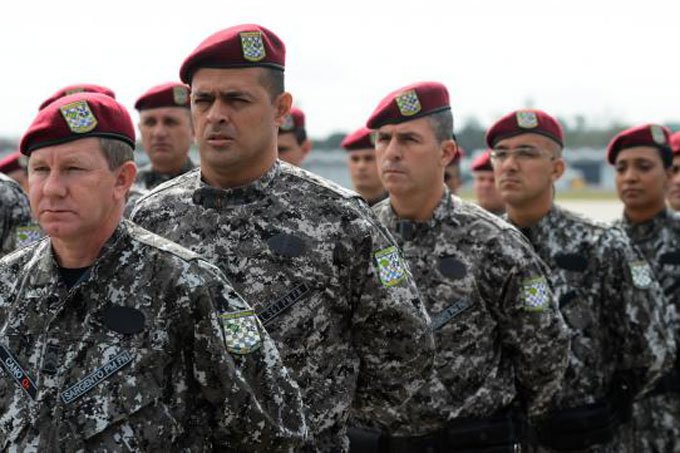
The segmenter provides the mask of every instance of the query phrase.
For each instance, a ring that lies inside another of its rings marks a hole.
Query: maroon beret
[[[176,82],[169,82],[154,87],[150,89],[138,98],[134,106],[138,111],[163,107],[190,107],[190,88],[184,84]]]
[[[455,155],[454,155],[447,165],[448,166],[452,165],[457,164],[461,161],[460,160],[466,156],[466,153],[463,147],[459,145],[457,148]]]
[[[563,147],[564,145],[564,132],[560,123],[555,118],[540,110],[524,109],[512,112],[502,117],[487,131],[486,142],[489,148],[493,148],[500,140],[526,133],[534,133],[543,135],[553,140]]]
[[[0,173],[4,173],[6,174],[14,171],[19,170],[25,167],[22,161],[22,155],[18,150],[8,155],[0,160]]]
[[[368,120],[366,126],[371,129],[377,129],[386,124],[397,124],[428,115],[451,109],[448,91],[443,84],[436,82],[420,82],[395,90],[382,99]]]
[[[298,108],[293,107],[289,113],[285,116],[283,124],[279,127],[279,133],[292,132],[298,130],[305,130],[305,115],[303,111]]]
[[[81,92],[100,93],[115,99],[115,93],[111,89],[101,86],[93,84],[74,84],[60,89],[42,103],[39,108],[40,111],[56,100],[62,97]]]
[[[493,169],[491,162],[490,154],[490,150],[488,149],[476,157],[473,161],[471,165],[471,171],[475,172],[478,171],[492,171]]]
[[[116,139],[124,142],[135,148],[135,133],[133,123],[126,109],[114,99],[104,94],[83,92],[63,97],[55,101],[39,112],[22,138],[20,144],[20,151],[26,155],[37,149],[89,137],[98,137]]]
[[[662,151],[662,159],[665,165],[669,166],[672,159],[672,153],[670,147],[670,132],[666,127],[654,124],[644,124],[646,125],[637,126],[623,131],[616,135],[610,142],[607,147],[607,159],[610,164],[614,164],[617,156],[620,151],[624,149],[639,146],[648,146],[657,148]]]
[[[676,155],[680,154],[680,131],[673,133],[670,138],[670,144],[673,154]]]
[[[341,143],[341,147],[348,151],[366,149],[373,149],[374,145],[372,137],[372,130],[365,127],[363,127],[349,134],[343,139]]]
[[[264,27],[254,24],[245,24],[232,27],[218,32],[205,39],[185,60],[180,69],[180,79],[190,85],[194,73],[200,68],[232,68],[255,67],[267,67],[283,71],[285,67],[285,46],[278,36]]]

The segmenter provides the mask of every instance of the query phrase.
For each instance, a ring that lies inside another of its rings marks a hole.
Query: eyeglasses
[[[522,147],[520,148],[516,148],[513,152],[504,149],[492,150],[490,156],[493,161],[501,163],[506,161],[510,156],[514,156],[515,160],[525,162],[535,160],[547,155],[542,150],[528,147]],[[550,160],[554,160],[555,156],[549,156]]]

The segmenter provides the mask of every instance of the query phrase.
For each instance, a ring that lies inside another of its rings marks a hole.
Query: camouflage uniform
[[[302,390],[303,398],[311,411],[310,427],[319,450],[342,451],[347,449],[346,422],[351,403],[371,414],[372,418],[387,425],[394,419],[392,409],[415,391],[433,362],[434,344],[427,316],[409,272],[401,260],[393,240],[358,195],[299,168],[277,161],[261,178],[245,186],[229,190],[217,189],[202,182],[199,168],[157,188],[139,201],[133,213],[134,221],[206,257],[223,269],[236,289],[254,306]]]
[[[557,396],[557,409],[569,409],[605,401],[620,377],[632,383],[634,393],[658,377],[664,365],[669,347],[664,314],[654,303],[661,296],[659,284],[652,276],[649,267],[622,232],[602,225],[553,205],[548,213],[535,225],[521,230],[550,269],[552,285],[571,337],[571,351],[568,367],[561,390]],[[606,448],[621,451],[616,441],[591,449]]]
[[[274,345],[247,304],[229,287],[220,271],[191,252],[123,220],[105,246],[99,258],[70,290],[62,281],[48,237],[0,260],[0,352],[4,371],[0,375],[0,449],[55,451],[149,451],[176,450],[209,451],[213,448],[232,451],[260,451],[287,450],[299,445],[306,432],[299,389],[286,372]]]
[[[144,190],[150,190],[163,183],[171,179],[190,171],[196,167],[194,163],[189,158],[187,160],[178,173],[172,175],[160,173],[153,170],[151,162],[138,169],[135,185]]]
[[[404,424],[396,435],[421,435],[443,428],[448,420],[467,417],[484,418],[506,409],[518,398],[526,403],[531,417],[541,417],[549,408],[552,397],[557,391],[567,364],[568,342],[565,327],[549,288],[545,274],[546,268],[517,230],[486,211],[453,195],[447,188],[430,221],[417,223],[399,219],[387,199],[373,208],[379,218],[395,236],[413,273],[430,315],[438,346],[435,362],[436,376],[400,409]]]
[[[26,245],[34,240],[39,231],[33,224],[31,217],[31,212],[29,202],[25,194],[20,185],[6,175],[0,173],[0,257],[1,257],[19,247]]]
[[[677,315],[680,305],[680,215],[669,210],[664,210],[647,222],[634,224],[625,218],[616,222],[615,225],[624,229],[632,241],[644,254],[652,267],[663,289],[666,301],[670,302],[670,310],[674,319],[673,335],[677,342],[679,336],[677,323]],[[680,452],[680,398],[677,365],[676,361],[676,369],[674,375],[668,375],[668,379],[675,379],[674,388],[670,391],[659,391],[645,397],[634,405],[633,411],[634,443],[634,451]]]

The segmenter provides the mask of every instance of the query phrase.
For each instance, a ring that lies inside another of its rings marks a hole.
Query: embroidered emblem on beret
[[[530,129],[538,127],[538,120],[535,112],[527,111],[518,111],[516,114],[517,126],[526,129]]]
[[[650,128],[651,135],[654,142],[660,145],[666,145],[667,143],[666,137],[661,127],[657,125],[651,125]]]
[[[257,31],[253,32],[244,32],[240,33],[241,43],[243,54],[243,56],[246,60],[254,62],[259,61],[265,58],[266,54],[261,32]]]
[[[187,103],[188,97],[188,90],[184,87],[179,86],[175,86],[174,88],[173,86],[173,101],[178,105],[184,105]]]
[[[86,133],[92,131],[97,125],[97,120],[95,117],[86,101],[77,101],[60,107],[61,112],[68,125],[70,130],[75,133]]]
[[[419,99],[415,90],[409,90],[396,96],[395,100],[399,109],[400,113],[404,116],[412,116],[416,114],[421,111],[422,107]]]

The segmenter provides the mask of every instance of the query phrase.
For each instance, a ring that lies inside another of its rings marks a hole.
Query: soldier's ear
[[[128,192],[135,180],[137,172],[137,169],[135,163],[131,161],[126,161],[119,168],[115,170],[116,174],[116,178],[114,186],[114,198],[117,200],[121,199],[125,200]]]
[[[450,139],[442,142],[441,147],[441,162],[443,167],[446,167],[456,156],[458,152],[458,145],[454,140]]]
[[[564,173],[566,166],[564,160],[557,156],[553,162],[551,175],[551,180],[553,183],[561,178]]]
[[[274,104],[276,111],[276,115],[275,120],[277,125],[280,126],[283,124],[285,118],[290,112],[292,105],[293,99],[291,94],[287,92],[283,92],[276,97]]]

